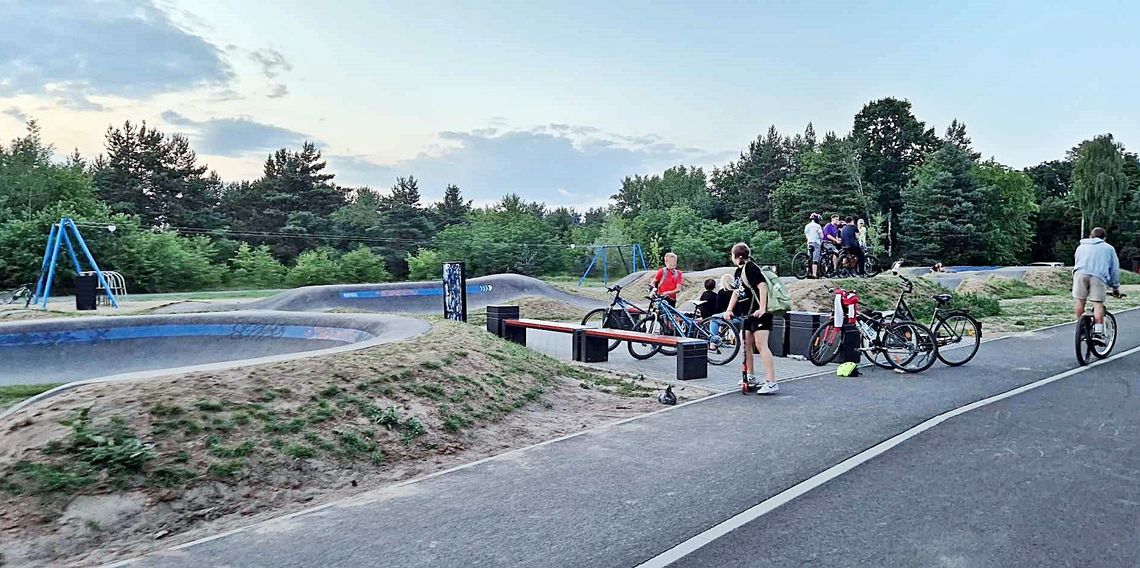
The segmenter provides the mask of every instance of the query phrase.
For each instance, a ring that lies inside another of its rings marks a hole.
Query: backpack
[[[782,313],[790,311],[791,307],[791,299],[790,295],[776,273],[766,266],[761,266],[761,271],[765,281],[767,289],[767,302],[766,313]]]
[[[847,362],[839,365],[836,371],[836,375],[840,377],[844,377],[859,376],[858,365],[853,362]]]

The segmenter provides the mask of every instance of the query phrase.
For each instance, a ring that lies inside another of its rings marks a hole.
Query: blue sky
[[[64,154],[74,146],[87,155],[98,154],[107,124],[141,120],[191,137],[203,160],[227,179],[256,178],[266,153],[307,140],[319,142],[339,183],[387,188],[397,176],[415,174],[427,199],[437,198],[447,183],[457,183],[469,197],[486,203],[509,191],[552,204],[597,205],[615,192],[623,175],[654,172],[674,164],[722,165],[771,124],[790,134],[813,122],[817,131],[846,132],[863,103],[884,96],[908,98],[918,116],[941,133],[953,117],[965,121],[978,151],[1017,168],[1060,156],[1077,141],[1109,131],[1130,148],[1140,147],[1140,123],[1137,28],[1140,6],[1123,2],[1050,3],[1042,2],[691,2],[339,2],[182,0],[81,2],[0,0],[0,139],[12,138],[28,116],[40,120],[47,136]]]

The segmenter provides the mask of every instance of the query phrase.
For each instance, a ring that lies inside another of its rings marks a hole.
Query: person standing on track
[[[821,252],[823,237],[822,232],[822,228],[818,222],[823,218],[817,213],[811,213],[808,224],[804,228],[804,233],[811,259],[811,265],[810,278],[818,278],[819,263],[821,258]]]
[[[657,291],[671,306],[676,307],[678,294],[683,284],[683,273],[677,267],[678,258],[675,253],[669,252],[664,255],[665,266],[659,269],[654,276],[652,281],[652,285]]]
[[[757,394],[774,394],[778,392],[773,355],[768,347],[768,336],[773,324],[773,315],[767,312],[767,285],[761,268],[751,259],[749,246],[742,242],[733,246],[731,253],[732,262],[737,266],[735,274],[735,289],[736,293],[732,295],[724,317],[731,322],[735,312],[739,311],[745,316],[741,328],[746,337],[742,343],[745,349],[744,354],[745,380],[750,388],[756,387]],[[754,375],[754,360],[750,341],[754,342],[764,368],[766,379],[761,386]]]
[[[1087,300],[1092,302],[1094,314],[1093,339],[1101,342],[1105,341],[1104,328],[1104,304],[1107,294],[1107,288],[1112,288],[1114,296],[1119,294],[1119,260],[1115,250],[1105,239],[1106,233],[1105,228],[1097,227],[1091,231],[1089,238],[1082,239],[1075,252],[1072,295],[1076,302],[1075,316],[1079,322],[1084,315]]]

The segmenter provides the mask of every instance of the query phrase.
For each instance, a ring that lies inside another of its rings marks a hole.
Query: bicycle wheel
[[[883,271],[883,264],[876,256],[870,255],[866,255],[864,263],[864,272],[867,277],[874,277]]]
[[[793,257],[791,262],[792,266],[793,276],[797,279],[803,279],[807,277],[810,271],[810,258],[805,252],[798,252]]]
[[[1103,358],[1107,357],[1114,347],[1116,342],[1117,330],[1115,317],[1107,311],[1105,311],[1104,318],[1104,328],[1105,344],[1101,344],[1093,343],[1092,348],[1092,353],[1098,358]]]
[[[861,336],[861,343],[862,351],[867,360],[868,360],[878,367],[889,370],[895,368],[888,359],[885,350],[880,346],[872,348],[872,340],[868,340],[865,336]]]
[[[601,308],[590,311],[582,320],[581,325],[592,329],[615,328],[613,319],[616,319],[610,316],[607,322],[607,317],[609,310],[605,308]],[[620,344],[620,340],[610,340],[608,344],[608,350],[613,351]]]
[[[1076,358],[1080,366],[1086,365],[1094,358],[1091,338],[1092,326],[1092,317],[1087,315],[1082,317],[1076,326],[1075,341]]]
[[[951,312],[944,317],[940,317],[933,330],[938,346],[937,356],[940,361],[949,366],[960,366],[970,361],[976,354],[980,346],[981,338],[981,324],[971,316],[965,313],[955,313]]]
[[[629,341],[627,345],[630,355],[636,359],[641,360],[649,359],[660,351],[661,347],[658,345],[634,341]],[[661,325],[656,315],[650,315],[643,318],[636,323],[634,327],[634,331],[657,335],[661,335]]]
[[[887,359],[896,368],[907,373],[917,373],[927,370],[937,359],[937,342],[932,332],[926,326],[913,322],[905,321],[893,324],[884,329],[880,336]]]
[[[698,337],[709,341],[707,360],[709,364],[720,366],[728,363],[734,359],[740,349],[740,334],[738,329],[729,321],[720,316],[715,316],[707,322],[702,323],[698,329]],[[715,320],[719,323],[716,335],[711,334],[711,320]]]
[[[843,334],[841,329],[835,327],[833,323],[828,323],[816,330],[810,340],[806,357],[818,367],[830,363],[837,355],[842,343]]]

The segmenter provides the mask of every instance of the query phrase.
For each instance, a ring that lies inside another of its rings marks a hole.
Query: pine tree
[[[980,153],[974,151],[971,145],[972,141],[967,134],[965,122],[960,122],[955,118],[947,128],[944,139],[948,143],[952,144],[966,152],[970,156],[972,160],[976,161],[981,157]]]
[[[795,173],[797,144],[781,135],[773,125],[766,133],[749,144],[749,149],[741,154],[738,160],[714,171],[711,176],[712,195],[727,205],[729,218],[740,220],[752,220],[762,225],[769,223],[771,216],[769,200],[771,192],[783,181]],[[806,146],[806,131],[797,146],[801,148]],[[814,138],[814,129],[809,129],[810,134]]]
[[[783,182],[772,195],[772,218],[777,229],[788,243],[799,243],[803,241],[802,231],[811,213],[819,213],[828,218],[831,214],[868,218],[873,205],[873,198],[862,181],[857,170],[853,169],[854,149],[850,139],[842,139],[832,132],[828,132],[814,150],[801,154],[802,173]]]
[[[436,210],[439,224],[441,229],[444,227],[457,224],[466,224],[468,221],[468,216],[471,211],[471,207],[472,201],[463,199],[459,187],[454,185],[449,184],[445,190],[444,196],[442,201],[436,205]]]
[[[915,171],[914,179],[903,192],[903,213],[898,231],[904,254],[910,259],[925,263],[967,263],[984,260],[983,251],[985,233],[984,218],[981,209],[985,196],[971,170],[974,164],[967,152],[952,144],[948,143],[926,157],[925,163]]]

